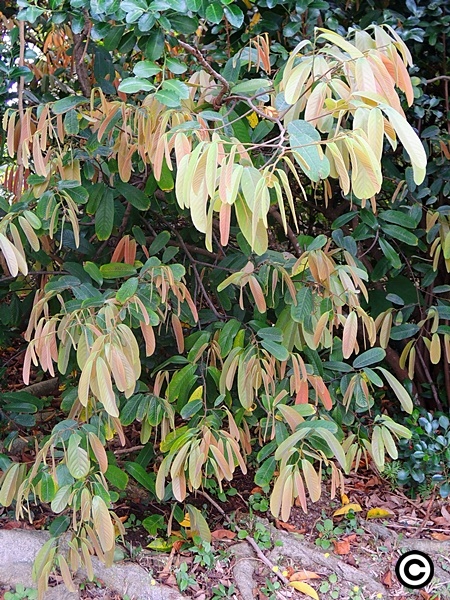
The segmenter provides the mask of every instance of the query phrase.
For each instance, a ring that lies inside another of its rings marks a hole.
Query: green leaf
[[[189,87],[184,83],[176,79],[172,79],[168,80],[165,80],[162,87],[162,90],[172,92],[177,95],[181,99],[185,99],[189,98]]]
[[[160,90],[155,94],[155,98],[160,102],[166,106],[170,108],[176,108],[180,106],[180,99],[179,95],[172,91],[166,90]]]
[[[75,433],[70,436],[67,449],[67,466],[71,475],[76,479],[83,479],[88,475],[90,468],[90,460],[87,451],[80,447],[81,437]]]
[[[224,325],[219,335],[218,342],[221,349],[221,357],[226,358],[231,350],[232,349],[234,340],[238,332],[241,328],[241,323],[235,319],[231,319]]]
[[[57,491],[55,496],[51,503],[51,510],[55,513],[59,513],[63,511],[67,506],[68,501],[72,491],[72,486],[70,485],[63,486]]]
[[[125,490],[127,486],[128,482],[128,476],[123,470],[118,467],[114,465],[109,465],[104,475],[110,484],[115,487],[121,490]]]
[[[52,501],[55,495],[56,489],[54,481],[51,475],[47,472],[43,472],[40,483],[40,497],[43,502],[47,503]]]
[[[276,465],[275,457],[271,456],[265,460],[255,473],[254,481],[257,486],[265,487],[269,485],[273,477],[275,471]]]
[[[300,289],[297,293],[296,297],[297,303],[296,305],[292,304],[291,307],[291,317],[295,322],[299,323],[303,323],[308,315],[309,317],[313,310],[313,298],[312,293],[310,288],[305,286]]]
[[[154,76],[162,70],[157,64],[152,61],[146,60],[141,60],[143,61],[138,61],[135,65],[133,69],[133,73],[139,78],[145,78]]]
[[[411,323],[406,323],[392,328],[390,334],[390,338],[394,340],[401,340],[413,337],[420,329],[418,325]]]
[[[148,80],[137,77],[129,77],[129,78],[122,80],[118,88],[118,91],[128,94],[133,94],[142,91],[150,91],[156,89]]]
[[[288,351],[285,347],[278,343],[274,342],[270,340],[263,339],[260,345],[269,352],[272,356],[274,356],[277,360],[284,361],[288,360],[290,355]]]
[[[155,255],[167,245],[167,243],[170,239],[170,233],[167,231],[161,231],[156,237],[150,246],[149,251],[149,255]]]
[[[98,240],[103,241],[109,239],[113,228],[114,220],[114,199],[112,190],[109,188],[104,188],[103,194],[99,202],[95,215],[95,230]]]
[[[123,263],[108,263],[100,267],[100,271],[104,279],[113,279],[132,276],[136,274],[136,268],[130,265]]]
[[[132,277],[125,281],[116,293],[116,300],[122,304],[123,304],[136,293],[139,283],[139,279],[136,277]]]
[[[164,51],[165,37],[162,29],[156,29],[151,31],[148,37],[144,50],[144,54],[147,59],[154,61],[159,59],[162,55]]]
[[[222,6],[219,2],[215,1],[207,6],[206,12],[206,16],[207,20],[214,24],[220,23],[223,17],[224,12]]]
[[[381,362],[385,357],[386,353],[384,349],[380,348],[372,348],[359,355],[353,362],[353,369],[361,369],[368,366]]]
[[[91,278],[95,281],[101,286],[103,282],[103,277],[101,272],[98,266],[94,263],[90,261],[86,261],[83,266],[84,270],[89,274]]]
[[[318,182],[321,179],[326,179],[330,173],[330,166],[328,160],[321,150],[320,144],[321,138],[319,133],[309,122],[302,120],[293,120],[288,125],[288,129],[290,145],[294,153],[294,157],[306,176],[314,182]],[[302,161],[298,155],[303,159]]]
[[[174,30],[185,35],[190,35],[194,33],[198,27],[198,19],[191,17],[187,15],[177,14],[172,14],[170,17],[170,24]]]
[[[87,102],[87,100],[82,97],[70,96],[57,101],[52,104],[52,112],[55,114],[61,114],[66,112],[74,108],[79,105]]]
[[[151,536],[156,536],[158,531],[166,528],[164,516],[162,515],[153,514],[145,518],[142,522],[142,526],[148,531]]]
[[[150,198],[142,191],[138,188],[128,183],[117,180],[115,183],[115,188],[130,204],[136,208],[141,211],[146,211],[150,206]]]
[[[393,268],[398,269],[402,267],[402,263],[400,257],[389,242],[382,238],[379,238],[379,244],[382,251],[385,256],[391,264]]]
[[[135,462],[125,462],[124,465],[126,471],[147,490],[155,494],[155,478],[152,473],[152,475],[146,472],[142,466]]]
[[[180,416],[185,420],[188,420],[204,408],[204,404],[202,400],[198,399],[186,403],[180,412]]]
[[[66,515],[61,515],[52,521],[49,527],[49,532],[52,537],[58,537],[67,530],[71,522],[70,518]]]
[[[187,66],[180,61],[176,59],[169,57],[167,58],[166,59],[166,67],[174,74],[181,74],[187,71]]]
[[[123,35],[125,31],[126,27],[125,25],[120,25],[116,26],[112,25],[108,33],[105,37],[103,41],[103,45],[106,50],[112,51],[118,48]]]
[[[207,523],[201,512],[196,508],[188,504],[187,503],[186,508],[190,518],[190,529],[193,536],[198,535],[203,541],[207,542],[211,542],[211,533]]]
[[[415,229],[417,224],[415,220],[408,215],[400,211],[396,210],[386,210],[379,213],[379,218],[390,223],[394,224],[411,229]]]
[[[237,29],[241,27],[243,23],[244,19],[244,15],[241,9],[237,5],[233,4],[228,4],[230,5],[224,7],[224,12],[225,16],[231,25]]]
[[[383,224],[382,229],[384,233],[397,240],[412,246],[418,246],[418,239],[416,235],[405,229],[397,225],[389,225]]]
[[[74,135],[78,134],[79,130],[79,126],[78,115],[75,110],[71,109],[65,114],[64,121],[64,128],[67,134]]]

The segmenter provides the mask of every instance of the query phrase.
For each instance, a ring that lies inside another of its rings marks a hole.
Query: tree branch
[[[301,253],[301,249],[296,236],[289,224],[286,224],[287,230],[287,235],[294,249],[295,256],[300,258]],[[282,217],[278,210],[273,206],[269,208],[269,212],[276,221],[281,225],[284,231],[284,225]]]
[[[84,62],[85,54],[85,47],[86,43],[84,39],[88,37],[89,33],[89,23],[86,19],[86,22],[82,32],[78,34],[73,34],[74,45],[73,48],[73,62],[76,75],[77,75],[81,90],[84,96],[88,98],[90,97],[91,89],[86,63]]]
[[[230,90],[230,86],[229,82],[212,67],[205,58],[199,49],[177,38],[177,41],[179,45],[193,55],[204,68],[210,74],[222,84],[222,88],[218,95],[214,100],[214,104],[216,108],[220,106],[223,98],[226,93]]]
[[[289,585],[289,581],[278,569],[274,569],[274,565],[263,553],[255,540],[251,535],[247,535],[244,540],[248,542],[260,560],[281,580],[284,585]],[[233,521],[232,521],[218,503],[206,492],[199,490],[196,491],[205,498],[224,518],[228,524],[233,524],[234,528],[239,532],[242,529]]]

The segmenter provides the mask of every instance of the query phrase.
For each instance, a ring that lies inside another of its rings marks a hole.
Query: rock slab
[[[49,533],[43,532],[16,529],[14,530],[0,530],[0,585],[13,586],[21,584],[27,587],[35,587],[36,585],[32,578],[32,568],[36,555],[42,546],[49,538]],[[184,596],[174,589],[158,584],[152,586],[149,574],[141,566],[131,563],[116,563],[107,569],[98,559],[93,558],[94,576],[103,582],[106,586],[122,595],[127,595],[132,600],[186,600]],[[79,599],[79,594],[69,592],[62,584],[48,590],[44,600],[75,600]],[[81,572],[81,576],[85,578],[85,573]]]

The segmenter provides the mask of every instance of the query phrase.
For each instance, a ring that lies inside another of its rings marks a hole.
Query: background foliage
[[[398,456],[397,439],[404,459],[414,421],[402,422],[400,407],[409,414],[415,406],[447,412],[450,393],[450,302],[449,147],[447,54],[448,2],[430,3],[289,1],[113,0],[34,3],[21,2],[3,6],[0,68],[3,126],[0,240],[1,346],[22,345],[24,382],[57,375],[62,391],[61,417],[50,434],[36,432],[36,419],[46,406],[32,391],[8,391],[6,367],[0,401],[0,425],[6,449],[18,434],[37,435],[39,446],[32,468],[1,455],[0,503],[31,515],[30,499],[37,497],[59,515],[35,568],[41,592],[56,561],[69,588],[72,570],[95,553],[108,564],[113,560],[115,534],[124,529],[112,510],[130,475],[155,499],[183,502],[189,493],[204,486],[223,497],[237,469],[250,472],[259,486],[271,493],[271,512],[287,521],[294,500],[304,508],[320,497],[323,479],[335,494],[346,472],[371,459],[380,470]],[[446,420],[421,417],[444,431],[440,464],[429,469],[446,496]],[[131,427],[138,427],[142,449],[121,461],[115,455],[116,440],[126,445]],[[207,541],[209,528],[199,511],[188,504],[191,529]],[[418,472],[421,450],[416,439],[414,459],[398,475],[401,482]],[[58,553],[58,534],[70,527],[72,538],[68,556]]]

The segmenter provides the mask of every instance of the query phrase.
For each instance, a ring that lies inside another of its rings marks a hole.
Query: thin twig
[[[17,160],[18,170],[15,188],[16,198],[21,196],[23,188],[24,173],[23,152],[23,141],[24,125],[23,127],[25,113],[24,112],[24,78],[22,75],[19,79],[18,92],[18,111],[20,123],[22,124],[20,130],[20,138],[17,151]],[[19,23],[19,42],[20,46],[19,51],[19,67],[24,67],[25,45],[25,26],[24,21],[20,20]]]
[[[296,236],[290,225],[286,223],[286,233],[294,249],[294,253],[297,258],[301,256],[301,249]],[[278,223],[284,228],[285,226],[281,215],[277,209],[273,206],[269,208],[269,212]]]
[[[439,81],[439,80],[450,81],[450,76],[442,75],[440,75],[433,78],[426,80],[425,79],[425,84],[433,83]]]
[[[275,565],[265,556],[252,536],[248,535],[245,539],[249,544],[255,552],[260,560],[267,566],[268,566],[271,570],[285,585],[289,585],[289,581],[281,572],[276,569],[274,570]],[[231,521],[231,520],[225,512],[215,500],[206,492],[200,490],[196,491],[205,498],[212,506],[218,510],[220,514],[224,517],[228,524],[233,525],[238,532],[242,530],[237,524]]]
[[[428,504],[425,516],[420,525],[416,530],[411,537],[414,538],[418,536],[423,530],[427,524],[429,520],[432,506],[433,506],[436,495],[436,491],[434,490]]]
[[[140,450],[145,447],[142,445],[136,445],[138,446],[133,446],[129,448],[123,448],[115,450],[114,449],[114,454],[117,455],[125,454]]]
[[[220,74],[215,70],[205,58],[202,53],[199,49],[179,39],[177,39],[179,45],[193,55],[204,68],[210,74],[222,84],[222,88],[217,96],[214,100],[215,108],[221,105],[224,96],[230,89],[230,85],[228,81]]]

